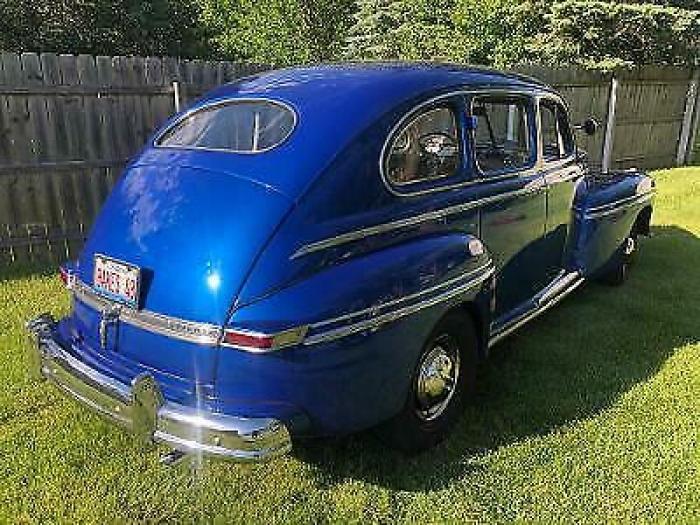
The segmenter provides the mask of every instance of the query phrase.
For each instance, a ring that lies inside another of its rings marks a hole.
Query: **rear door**
[[[537,169],[536,110],[534,99],[526,95],[515,94],[511,95],[480,95],[473,98],[471,108],[477,123],[473,133],[473,145],[475,166],[487,204],[481,208],[481,235],[494,259],[497,266],[496,317],[505,314],[530,298],[546,284],[546,276],[543,271],[538,247],[544,236],[546,216],[546,198],[543,178]]]

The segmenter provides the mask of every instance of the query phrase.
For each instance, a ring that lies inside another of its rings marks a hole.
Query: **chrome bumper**
[[[145,443],[161,442],[169,445],[178,451],[227,458],[239,461],[260,461],[281,455],[291,450],[291,440],[288,430],[280,421],[270,418],[246,418],[200,411],[194,408],[172,403],[164,400],[157,383],[151,375],[145,373],[138,376],[128,386],[96,371],[64,350],[55,338],[55,321],[50,315],[44,314],[26,324],[31,337],[32,372],[36,377],[49,379],[62,390],[94,411],[131,430]]]

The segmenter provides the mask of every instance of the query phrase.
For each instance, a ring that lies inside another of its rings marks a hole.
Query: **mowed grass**
[[[432,522],[445,521],[655,521],[698,522],[700,512],[700,168],[655,172],[659,190],[652,238],[644,240],[629,282],[619,289],[590,284],[497,348],[482,370],[477,402],[468,408],[451,438],[441,447],[411,460],[385,449],[367,435],[301,445],[292,456],[262,465],[240,465],[216,461],[184,462],[173,469],[159,465],[157,451],[142,451],[130,436],[61,396],[50,384],[31,382],[26,373],[23,324],[28,317],[46,310],[59,314],[67,311],[67,297],[53,273],[6,272],[0,283],[0,521],[233,521],[256,522],[393,521]]]

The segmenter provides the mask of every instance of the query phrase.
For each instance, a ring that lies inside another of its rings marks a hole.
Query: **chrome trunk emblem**
[[[111,325],[117,325],[121,311],[121,305],[111,305],[111,306],[102,310],[101,315],[101,319],[99,325],[99,336],[101,348],[106,349],[107,344],[108,330]]]

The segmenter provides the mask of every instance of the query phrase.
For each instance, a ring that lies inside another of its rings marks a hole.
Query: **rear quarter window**
[[[198,109],[187,115],[164,132],[156,141],[156,146],[167,147],[220,150],[241,153],[259,153],[272,149],[286,140],[292,132],[296,124],[296,115],[292,109],[280,103],[266,100],[231,100]]]

